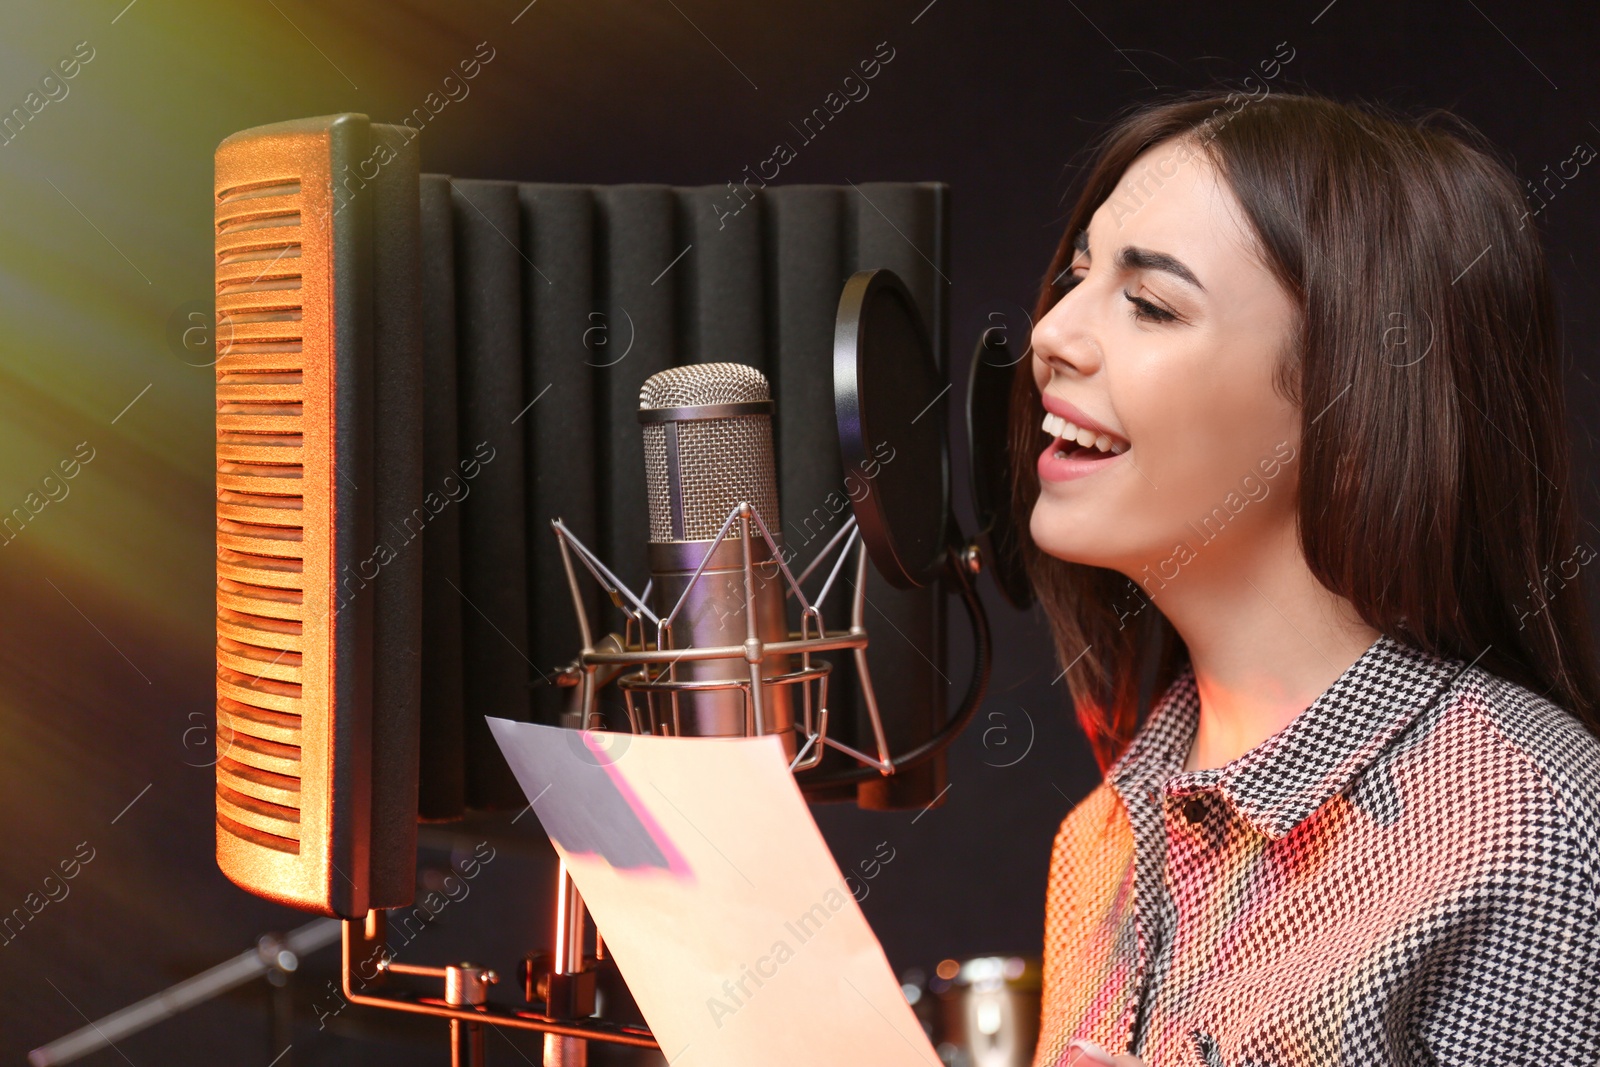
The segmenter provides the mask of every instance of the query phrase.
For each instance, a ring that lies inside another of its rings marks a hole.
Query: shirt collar
[[[1126,803],[1132,796],[1165,789],[1171,795],[1217,789],[1240,817],[1262,834],[1275,840],[1290,832],[1331,797],[1343,791],[1412,722],[1447,690],[1465,665],[1380,636],[1311,705],[1282,730],[1223,767],[1184,773],[1182,769],[1197,730],[1199,702],[1192,666],[1186,665],[1159,699],[1130,746],[1106,774]]]

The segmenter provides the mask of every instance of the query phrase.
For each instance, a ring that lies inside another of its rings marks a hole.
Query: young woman
[[[1548,271],[1520,184],[1475,133],[1443,113],[1413,120],[1303,95],[1169,100],[1127,116],[1102,140],[1040,294],[1029,374],[1019,374],[1013,416],[1018,506],[1031,538],[1026,550],[1080,719],[1105,771],[1104,782],[1065,818],[1054,845],[1048,889],[1043,1020],[1036,1067],[1100,1062],[1178,1066],[1600,1063],[1600,685],[1580,581],[1600,534],[1577,523],[1570,495],[1559,334]]]

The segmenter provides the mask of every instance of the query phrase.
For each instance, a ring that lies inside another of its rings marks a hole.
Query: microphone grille
[[[669,423],[649,423],[643,428],[651,542],[708,541],[715,537],[732,508],[741,500],[751,502],[776,540],[782,541],[770,417],[766,413],[730,417],[685,419]],[[640,391],[641,408],[670,408],[770,400],[768,381],[758,369],[737,363],[701,363],[669,369],[651,376]],[[729,529],[729,537],[739,536],[737,522]]]
[[[640,408],[664,408],[770,400],[770,389],[766,378],[760,371],[747,365],[729,362],[691,364],[662,371],[647,379],[641,389]]]

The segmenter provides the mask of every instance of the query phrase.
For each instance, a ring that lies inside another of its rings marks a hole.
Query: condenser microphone
[[[744,552],[740,518],[728,519],[741,502],[748,503],[761,520],[749,519],[755,630],[762,643],[788,640],[783,578],[761,526],[782,546],[771,422],[772,403],[768,382],[759,370],[742,364],[721,362],[686,365],[657,373],[642,385],[638,417],[643,426],[650,532],[648,554],[656,612],[664,619],[684,600],[666,635],[672,649],[743,646],[748,636]],[[679,736],[743,736],[757,732],[752,699],[735,683],[751,681],[750,666],[743,659],[669,660],[672,679],[685,685],[668,693],[651,693],[655,721],[670,722]],[[796,754],[792,685],[763,684],[761,689],[761,732],[781,734],[788,756]],[[789,672],[791,656],[767,656],[760,665],[763,678]]]

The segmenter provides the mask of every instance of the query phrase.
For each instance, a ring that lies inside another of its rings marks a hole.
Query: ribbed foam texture
[[[675,422],[683,515],[683,540],[696,541],[714,539],[732,508],[742,501],[751,502],[776,540],[781,538],[771,421],[768,414],[685,420]],[[742,364],[722,362],[686,365],[659,372],[646,380],[640,394],[641,410],[763,401],[771,398],[768,382],[759,370]],[[652,542],[674,542],[669,467],[668,433],[663,423],[644,425],[645,465]],[[729,527],[729,538],[740,535],[737,521]]]

